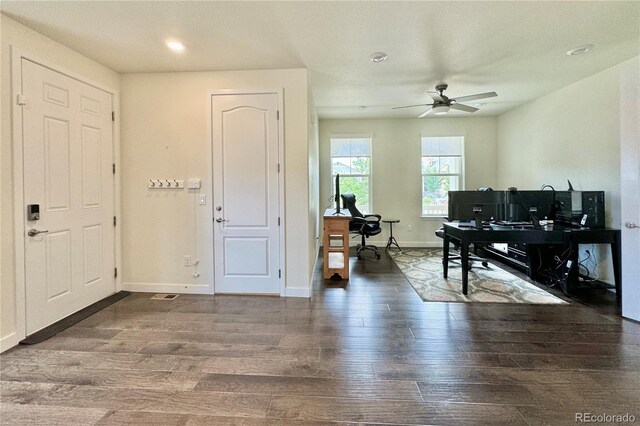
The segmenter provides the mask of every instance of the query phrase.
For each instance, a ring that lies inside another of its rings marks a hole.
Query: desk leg
[[[443,239],[443,276],[446,280],[448,276],[449,249],[450,241],[450,239],[448,235],[445,230],[444,236]]]
[[[469,258],[469,243],[462,241],[460,250],[461,250],[462,279],[462,293],[467,296],[468,290],[468,280]]]
[[[611,248],[613,264],[614,281],[615,285],[616,293],[616,299],[618,307],[621,307],[622,301],[621,272],[621,235],[620,231],[614,233],[614,240],[611,244]]]

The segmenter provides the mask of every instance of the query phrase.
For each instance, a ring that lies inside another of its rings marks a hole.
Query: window
[[[448,212],[448,190],[460,190],[464,188],[462,171],[463,159],[463,137],[426,137],[422,136],[421,156],[422,178],[422,216],[446,216]]]
[[[371,212],[370,193],[371,195],[371,137],[366,137],[344,136],[344,137],[331,137],[331,173],[334,178],[336,174],[340,174],[340,193],[352,193],[356,196],[357,208],[364,214]],[[333,191],[335,194],[335,179],[332,179]]]

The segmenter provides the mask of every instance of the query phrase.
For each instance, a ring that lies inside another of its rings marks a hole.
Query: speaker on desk
[[[586,214],[586,222],[582,225],[592,228],[605,228],[605,216],[604,212],[605,198],[603,191],[583,191],[582,194],[583,219]]]

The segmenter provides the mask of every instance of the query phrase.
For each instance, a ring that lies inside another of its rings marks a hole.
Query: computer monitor
[[[546,218],[553,218],[554,191],[530,190],[522,190],[512,189],[505,192],[505,208],[504,219],[510,221],[528,221],[532,220],[532,214],[539,220]]]
[[[340,175],[336,173],[335,180],[335,193],[334,200],[336,204],[335,205],[335,209],[338,214],[340,211],[340,185],[339,181],[340,179]]]
[[[504,213],[504,205],[505,195],[504,191],[448,191],[448,220],[452,221],[456,220],[461,221],[470,221],[475,219],[477,214],[482,221],[502,220]]]

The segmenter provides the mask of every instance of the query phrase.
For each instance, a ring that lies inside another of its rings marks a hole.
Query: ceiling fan
[[[449,98],[442,93],[449,87],[446,83],[436,85],[436,92],[429,92],[433,100],[433,103],[427,104],[421,104],[395,107],[391,109],[411,108],[412,107],[425,106],[430,107],[417,118],[422,118],[433,112],[434,114],[439,115],[447,113],[451,109],[473,113],[479,109],[477,108],[462,104],[459,102],[471,101],[498,96],[496,92],[490,92],[453,98]]]

